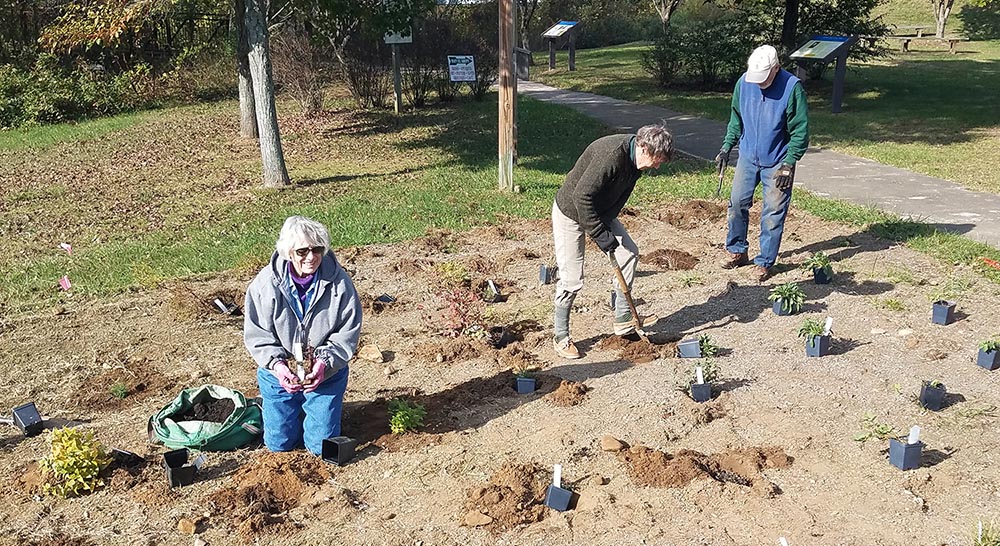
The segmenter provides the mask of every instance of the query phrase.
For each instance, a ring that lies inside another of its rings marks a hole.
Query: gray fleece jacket
[[[298,339],[308,340],[307,345],[314,348],[314,356],[327,364],[327,379],[347,365],[357,349],[362,322],[362,310],[360,300],[350,277],[337,261],[331,251],[324,256],[316,275],[316,292],[301,322],[292,307],[295,294],[288,281],[288,261],[274,253],[269,263],[252,281],[247,291],[245,301],[244,339],[245,345],[259,367],[266,367],[272,360],[283,359],[291,360],[293,343]]]

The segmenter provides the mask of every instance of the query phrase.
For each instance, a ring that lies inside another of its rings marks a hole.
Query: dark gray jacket
[[[317,291],[301,322],[292,308],[290,299],[296,297],[288,287],[288,261],[274,253],[269,264],[252,281],[247,291],[245,300],[244,343],[259,367],[266,367],[274,359],[291,359],[293,343],[299,334],[315,349],[314,356],[326,362],[328,369],[327,377],[344,367],[356,352],[362,323],[362,310],[360,300],[350,277],[337,261],[331,251],[324,256],[317,274]]]
[[[605,224],[618,216],[630,196],[641,173],[631,156],[634,135],[620,134],[601,137],[590,144],[581,155],[556,194],[556,204],[562,213],[582,226],[586,232],[596,241],[613,236]]]

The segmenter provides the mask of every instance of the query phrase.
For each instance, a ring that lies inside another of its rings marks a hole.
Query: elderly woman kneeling
[[[251,283],[246,294],[244,332],[245,345],[257,364],[257,379],[263,401],[264,443],[270,451],[288,451],[304,445],[313,454],[321,454],[323,439],[340,435],[343,399],[348,377],[348,363],[357,349],[362,320],[361,304],[352,281],[330,250],[328,230],[320,223],[298,215],[285,220],[269,265],[263,268]],[[304,361],[306,369],[311,368],[301,379],[297,374],[297,364]]]

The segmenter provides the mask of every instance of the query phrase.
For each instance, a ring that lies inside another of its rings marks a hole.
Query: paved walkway
[[[970,191],[954,183],[871,161],[831,151],[811,148],[800,162],[795,182],[816,195],[834,198],[861,205],[870,205],[987,243],[1000,248],[1000,195]],[[518,93],[535,99],[568,106],[619,130],[634,131],[644,125],[663,120],[673,135],[677,147],[685,153],[711,161],[717,154],[725,133],[725,124],[675,112],[656,106],[630,102],[588,93],[563,90],[528,81],[518,81]],[[731,165],[735,165],[735,153],[731,159]]]

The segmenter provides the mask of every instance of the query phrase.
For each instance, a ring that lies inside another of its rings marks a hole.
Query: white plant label
[[[302,342],[296,342],[292,344],[293,356],[296,361],[301,362],[304,360]]]
[[[219,299],[217,297],[214,301],[214,302],[220,310],[224,313],[228,313],[229,311],[228,307]]]
[[[779,542],[781,546],[789,546],[788,542],[787,541],[784,537],[779,537]]]
[[[832,317],[827,317],[826,321],[825,322],[823,335],[826,336],[826,335],[830,335],[832,329],[833,319]]]
[[[300,361],[297,365],[296,374],[299,380],[300,381],[304,381],[305,375],[305,371],[303,366]]]
[[[696,380],[697,384],[704,384],[704,380],[703,371],[702,367],[696,367]]]
[[[488,280],[488,284],[490,288],[494,294],[499,294],[499,291],[496,286],[492,280]]]
[[[920,433],[920,427],[915,425],[910,430],[908,441],[908,444],[914,444],[918,442]]]
[[[561,487],[561,465],[555,463],[553,473],[553,485],[558,488]]]

